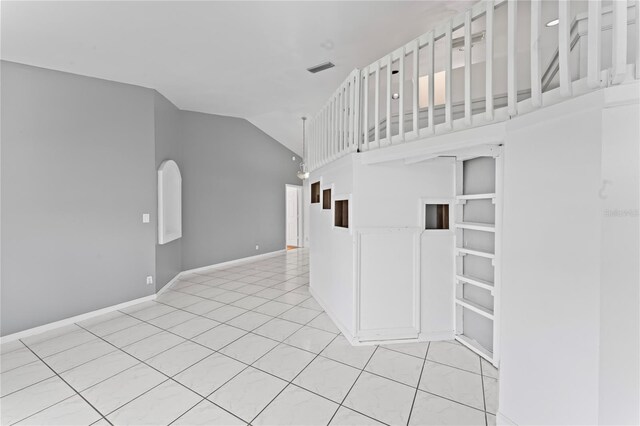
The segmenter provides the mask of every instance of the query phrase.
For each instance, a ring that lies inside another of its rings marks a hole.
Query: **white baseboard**
[[[286,249],[276,251],[262,254],[234,260],[184,271],[179,273],[155,294],[97,310],[65,319],[46,324],[5,336],[0,337],[0,343],[5,343],[30,336],[42,333],[53,329],[65,326],[107,313],[134,305],[140,303],[152,300],[166,291],[179,280],[181,276],[191,273],[198,272],[202,272],[255,261],[260,259],[272,257],[285,252]]]
[[[223,268],[227,267],[251,262],[266,258],[273,257],[286,252],[286,249],[283,249],[271,252],[247,257],[224,262],[219,263],[207,266],[195,268],[183,271],[178,275],[184,275],[192,273],[206,272],[212,270]]]
[[[179,272],[176,276],[167,283],[156,293],[156,297],[162,294],[167,291],[170,287],[178,281],[183,272]]]
[[[496,415],[496,422],[498,426],[517,426],[517,423],[514,422],[499,411],[498,411]]]
[[[0,338],[0,343],[5,343],[38,334],[75,323],[107,313],[125,308],[137,304],[156,299],[156,294],[151,295],[118,304],[68,318],[39,326],[1,337]]]
[[[453,330],[449,331],[434,332],[424,333],[419,333],[418,340],[421,341],[435,341],[454,340],[454,334]]]
[[[170,281],[155,294],[97,310],[61,320],[46,324],[5,336],[0,337],[0,343],[5,343],[26,337],[38,334],[57,328],[65,326],[110,312],[121,309],[140,303],[152,300],[166,291],[180,279],[183,275],[196,272],[202,272],[221,268],[255,261],[260,259],[272,257],[285,252],[286,249],[276,251],[258,255],[225,262],[180,272]]]
[[[350,343],[352,345],[356,346],[361,345],[348,331],[346,327],[338,320],[336,316],[330,308],[329,310],[326,303],[316,293],[310,285],[309,291],[316,301],[323,309],[333,322],[343,335]]]

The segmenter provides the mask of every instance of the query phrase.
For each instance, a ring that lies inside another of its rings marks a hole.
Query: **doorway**
[[[302,196],[302,186],[290,185],[286,185],[286,238],[286,247],[288,250],[297,248],[302,246]]]

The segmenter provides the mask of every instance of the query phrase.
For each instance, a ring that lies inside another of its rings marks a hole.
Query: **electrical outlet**
[[[150,221],[150,214],[145,213],[145,214],[142,215],[142,219],[143,223],[149,223]]]
[[[257,250],[259,250],[259,245],[256,245],[255,248]]]
[[[151,276],[147,276],[146,279],[146,284],[149,285],[153,284],[153,277]]]

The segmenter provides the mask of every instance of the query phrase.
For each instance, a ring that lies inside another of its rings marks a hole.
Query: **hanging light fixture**
[[[306,166],[305,162],[306,156],[305,131],[306,117],[302,117],[303,131],[303,136],[302,140],[303,146],[303,155],[302,160],[299,166],[299,170],[297,173],[298,178],[302,180],[309,178],[309,173]]]

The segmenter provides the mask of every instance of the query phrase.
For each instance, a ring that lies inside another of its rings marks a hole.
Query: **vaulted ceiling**
[[[296,153],[302,153],[300,116],[314,114],[352,69],[364,66],[468,7],[476,1],[280,1],[163,2],[147,1],[25,2],[3,1],[1,5],[1,59],[156,89],[181,109],[245,118]],[[317,74],[307,73],[306,68],[326,61],[334,62],[336,67]]]

